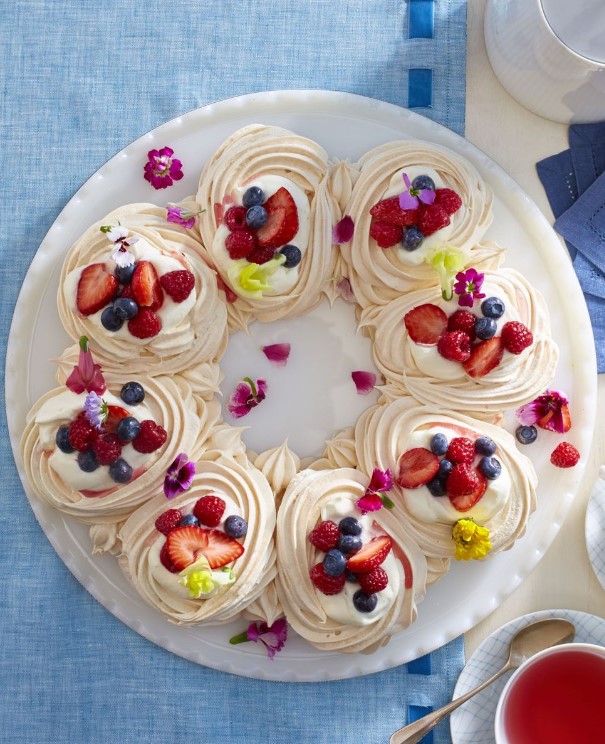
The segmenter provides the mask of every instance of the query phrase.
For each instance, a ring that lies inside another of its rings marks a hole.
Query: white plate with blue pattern
[[[534,612],[518,618],[504,625],[489,636],[476,650],[464,668],[455,687],[454,699],[473,689],[494,674],[507,662],[509,642],[518,630],[532,622],[545,618],[560,617],[572,622],[576,629],[575,641],[605,645],[605,619],[590,614],[577,611],[560,609]],[[497,704],[503,689],[512,672],[508,673],[471,699],[452,714],[450,724],[453,744],[495,744],[494,723]],[[600,481],[603,485],[602,493],[605,494],[605,481]]]
[[[605,466],[601,466],[599,475],[589,499],[587,509],[585,523],[585,533],[588,555],[595,574],[601,585],[605,590]]]

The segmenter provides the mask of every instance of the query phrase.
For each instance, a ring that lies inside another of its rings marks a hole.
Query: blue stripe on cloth
[[[407,664],[407,670],[409,674],[431,675],[431,658],[430,654],[427,654]]]
[[[434,13],[435,9],[434,0],[409,0],[409,14],[408,35],[410,39],[417,38],[425,38],[429,39],[433,38],[434,30]]]
[[[431,69],[410,69],[408,76],[408,106],[410,109],[419,108],[428,108],[432,107],[433,93],[433,73]]]
[[[408,723],[412,723],[433,711],[433,707],[429,706],[424,706],[408,705]],[[431,731],[423,737],[419,744],[433,744],[433,731]]]

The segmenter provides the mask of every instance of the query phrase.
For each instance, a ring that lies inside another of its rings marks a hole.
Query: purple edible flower
[[[402,175],[406,189],[399,195],[399,204],[401,209],[406,210],[413,210],[419,208],[419,202],[429,205],[433,204],[435,199],[435,191],[431,189],[414,189],[410,180],[405,171]]]
[[[164,493],[167,499],[172,499],[189,489],[191,487],[196,470],[195,463],[188,460],[188,456],[184,453],[180,453],[169,467],[165,477],[163,487]]]
[[[203,212],[205,210],[201,210],[197,212],[193,212],[177,205],[169,203],[167,207],[167,214],[166,218],[168,222],[180,225],[187,229],[193,228],[195,223],[195,217]]]
[[[363,497],[357,501],[357,506],[364,514],[371,511],[378,511],[384,506],[387,508],[393,508],[393,504],[391,500],[381,494],[390,490],[393,486],[393,480],[392,473],[390,469],[383,471],[376,467],[373,471],[369,484]]]
[[[268,659],[273,659],[276,654],[282,650],[287,640],[288,630],[287,620],[280,618],[270,626],[265,622],[251,622],[246,631],[237,635],[230,639],[232,645],[250,641],[263,643],[267,650]]]
[[[103,425],[107,418],[108,412],[108,407],[106,401],[93,391],[94,392],[89,392],[84,402],[83,408],[86,418],[92,426],[98,429],[102,429]]]
[[[486,295],[480,292],[484,279],[484,274],[478,273],[475,268],[470,268],[465,271],[457,273],[455,277],[456,281],[454,285],[454,290],[455,294],[459,295],[458,304],[463,307],[472,307],[475,299],[483,299]]]
[[[516,410],[516,415],[522,425],[529,426],[536,424],[542,428],[560,433],[566,433],[571,427],[571,417],[569,411],[569,401],[564,393],[554,390],[546,390],[545,393]]]
[[[245,377],[236,387],[229,400],[227,407],[229,411],[234,418],[240,418],[248,414],[251,410],[262,402],[265,398],[268,387],[266,381],[262,378],[257,379],[255,383],[250,377]]]
[[[183,178],[182,165],[181,161],[173,157],[174,151],[169,147],[164,147],[159,150],[150,150],[148,153],[148,161],[144,167],[144,178],[157,190],[166,188],[172,185],[174,181],[179,180]]]

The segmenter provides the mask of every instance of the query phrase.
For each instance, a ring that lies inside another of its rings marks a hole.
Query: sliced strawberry
[[[118,280],[111,273],[107,272],[104,264],[96,263],[85,267],[81,273],[77,288],[76,304],[80,313],[86,316],[94,314],[110,303],[117,294],[119,286]]]
[[[504,347],[501,337],[497,336],[482,342],[472,347],[471,354],[467,361],[462,364],[467,374],[474,379],[482,378],[499,365],[503,357]]]
[[[132,277],[131,284],[135,300],[140,307],[147,307],[154,311],[163,305],[163,291],[161,287],[158,275],[153,265],[148,261],[141,261],[137,266]]]
[[[400,456],[398,463],[398,474],[396,480],[397,484],[404,488],[411,489],[417,488],[429,482],[437,473],[439,469],[439,458],[429,450],[423,447],[419,447],[408,450]]]
[[[478,469],[475,472],[478,478],[478,484],[471,493],[463,495],[456,495],[448,494],[451,503],[458,511],[463,512],[470,510],[479,500],[485,493],[487,486],[487,480]]]
[[[381,200],[370,209],[370,215],[378,221],[392,225],[407,226],[417,223],[418,213],[416,209],[405,210],[400,208],[399,201],[399,196]]]
[[[347,568],[354,573],[367,573],[382,564],[391,550],[393,543],[392,539],[387,535],[382,535],[372,539],[367,543],[347,561]]]
[[[178,569],[182,570],[193,563],[202,555],[207,559],[211,569],[224,566],[240,557],[244,551],[244,547],[236,540],[229,537],[222,531],[211,529],[206,529],[195,526],[185,526],[172,530],[167,537],[167,551],[171,561]]]
[[[287,189],[281,187],[263,204],[268,216],[267,222],[256,233],[258,245],[262,248],[270,246],[277,248],[285,245],[293,239],[298,231],[299,227],[298,213],[295,201]]]
[[[108,405],[108,415],[104,425],[104,430],[107,432],[112,433],[116,432],[119,421],[132,415],[127,410],[119,406],[113,405]]]
[[[404,323],[411,338],[415,343],[425,345],[435,345],[446,328],[448,323],[448,319],[444,311],[434,304],[427,303],[416,307],[404,315]]]
[[[228,536],[225,532],[215,529],[207,529],[208,545],[202,551],[209,563],[212,569],[224,566],[234,561],[244,553],[244,546],[236,540]]]

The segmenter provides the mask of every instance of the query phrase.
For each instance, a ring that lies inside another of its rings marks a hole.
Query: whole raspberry
[[[533,335],[529,329],[523,324],[517,321],[509,321],[502,326],[501,336],[504,346],[508,351],[516,355],[520,354],[533,343]]]
[[[168,549],[168,544],[169,543],[165,542],[160,552],[160,560],[163,566],[169,571],[173,573],[179,573],[180,569],[174,564],[170,557]]]
[[[311,580],[315,587],[324,594],[329,595],[334,595],[340,593],[344,587],[346,580],[346,573],[342,573],[340,576],[334,577],[326,574],[322,563],[319,563],[314,566],[310,573]]]
[[[378,246],[385,249],[393,246],[402,241],[403,235],[403,227],[398,225],[392,225],[384,222],[376,221],[372,221],[369,232],[371,237],[377,242]]]
[[[450,442],[446,454],[447,459],[454,463],[472,463],[475,457],[475,447],[473,442],[469,439],[465,437],[455,437]]]
[[[93,444],[99,433],[84,416],[80,416],[69,424],[68,437],[70,445],[76,450],[80,452],[84,452],[89,451]]]
[[[169,509],[158,517],[155,522],[155,526],[158,531],[167,536],[169,532],[178,527],[182,516],[181,510],[175,509]]]
[[[231,208],[224,214],[224,223],[230,231],[247,230],[246,217],[246,208],[242,206],[236,206]]]
[[[448,494],[454,497],[468,495],[474,492],[479,486],[479,478],[476,473],[468,463],[457,463],[453,468],[447,478],[446,485],[446,489]]]
[[[271,246],[263,248],[257,247],[248,254],[246,258],[250,263],[263,264],[273,259],[275,253],[275,249]]]
[[[440,206],[446,211],[448,215],[454,214],[462,205],[462,200],[456,192],[447,188],[435,189],[435,199],[434,203]]]
[[[332,521],[323,521],[312,530],[308,537],[309,541],[317,548],[322,551],[327,552],[332,549],[336,548],[340,537],[340,531],[337,524]]]
[[[419,208],[419,215],[418,226],[421,232],[426,236],[433,234],[438,230],[450,224],[449,216],[444,208],[436,204],[427,206],[422,203]]]
[[[417,209],[403,210],[399,204],[399,197],[395,196],[381,201],[374,205],[370,210],[370,214],[376,221],[394,225],[407,226],[415,224],[417,217]]]
[[[114,462],[120,457],[122,449],[122,444],[116,434],[105,432],[98,435],[93,444],[93,450],[100,465],[108,465]]]
[[[175,303],[181,303],[190,295],[195,285],[195,278],[191,271],[185,270],[177,270],[166,273],[160,277],[160,283],[162,287]]]
[[[552,453],[550,458],[550,462],[557,467],[562,468],[567,468],[574,467],[578,462],[580,458],[580,453],[574,446],[567,442],[561,442]]]
[[[141,422],[140,434],[131,442],[135,450],[142,453],[151,453],[155,451],[165,443],[167,439],[167,435],[166,431],[152,420],[145,420]]]
[[[464,362],[468,360],[471,354],[471,341],[469,335],[462,331],[447,331],[438,339],[437,347],[439,354],[445,358],[453,361]]]
[[[231,259],[235,260],[239,260],[247,257],[256,246],[256,241],[252,233],[245,230],[240,230],[230,233],[227,237],[225,243],[226,248]]]
[[[378,567],[369,572],[357,574],[357,576],[361,589],[368,594],[372,594],[384,590],[388,584],[388,576],[385,570],[381,567]]]
[[[150,338],[156,336],[160,331],[162,326],[160,318],[156,315],[154,311],[147,307],[140,307],[136,316],[128,321],[128,329],[131,334],[136,337],[142,339]]]
[[[220,497],[213,495],[207,495],[199,498],[193,509],[193,513],[200,523],[210,527],[214,527],[218,526],[220,522],[226,507],[225,501]]]
[[[456,310],[449,318],[447,328],[448,331],[464,331],[468,336],[472,342],[475,338],[475,325],[477,318],[473,313],[467,310]]]

